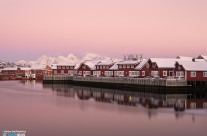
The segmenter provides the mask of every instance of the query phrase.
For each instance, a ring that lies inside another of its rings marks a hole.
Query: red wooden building
[[[136,67],[139,65],[140,61],[120,61],[122,62],[118,62],[114,64],[115,65],[111,67],[110,70],[113,71],[113,76],[116,77],[137,77],[139,76],[139,72],[134,69]]]
[[[86,62],[82,62],[75,70],[77,71],[77,75],[80,76],[82,76],[87,77],[92,75],[94,70],[95,70],[95,65],[101,61],[84,61]]]
[[[174,69],[176,76],[176,77],[180,77],[183,78],[188,81],[207,81],[207,62],[203,61],[199,61],[194,60],[190,61],[177,61],[175,65],[175,71]]]
[[[152,63],[150,67],[151,75],[153,77],[165,78],[169,77],[173,77],[174,75],[174,71],[176,59],[170,58],[150,58],[150,60]]]
[[[100,62],[95,65],[95,70],[93,72],[93,76],[97,76],[100,77],[98,76],[103,77],[112,77],[113,75],[113,71],[110,70],[110,68],[116,63],[112,61],[102,61],[104,62]]]
[[[73,75],[74,73],[74,69],[76,64],[57,64],[55,65],[56,64],[52,65],[52,74],[57,75]]]

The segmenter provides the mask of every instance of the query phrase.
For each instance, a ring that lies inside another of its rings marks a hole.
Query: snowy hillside
[[[58,64],[62,63],[60,64],[67,63],[80,63],[84,61],[93,60],[91,61],[99,60],[97,61],[103,60],[101,61],[110,60],[114,60],[116,61],[121,60],[116,58],[116,59],[105,56],[103,56],[95,54],[88,54],[84,56],[80,59],[76,56],[72,54],[69,54],[69,55],[65,57],[66,56],[59,56],[55,58],[56,57],[49,57],[45,55],[44,55],[36,60],[37,61],[29,61],[21,60],[16,62],[17,65],[22,66],[27,66],[44,65]]]

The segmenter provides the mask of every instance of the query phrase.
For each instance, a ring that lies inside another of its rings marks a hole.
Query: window
[[[58,69],[61,69],[61,66],[58,66]]]
[[[138,77],[139,75],[139,71],[129,71],[129,77]]]
[[[191,109],[195,109],[196,107],[196,103],[191,103],[190,106]]]
[[[159,77],[159,72],[157,71],[151,71],[151,76],[155,77]]]
[[[130,65],[127,65],[127,68],[130,68]]]
[[[207,72],[203,72],[203,77],[207,77]]]
[[[84,71],[83,74],[84,76],[91,75],[91,72],[89,71]]]
[[[145,76],[145,71],[142,71],[142,76]]]
[[[69,69],[69,66],[66,66],[66,69]]]
[[[61,74],[64,74],[64,70],[61,70]]]
[[[176,77],[184,77],[184,72],[182,71],[176,71]]]
[[[97,69],[99,69],[99,66],[97,66]]]
[[[82,71],[80,71],[79,70],[78,75],[82,75]]]
[[[109,69],[109,66],[106,66],[106,69]]]
[[[126,68],[126,65],[123,65],[123,68]]]
[[[103,69],[107,68],[105,67],[107,66],[103,66]]]
[[[100,69],[102,69],[102,66],[100,66]]]
[[[191,72],[191,77],[196,77],[196,72]]]
[[[73,75],[73,70],[68,70],[68,74],[71,75]]]
[[[86,69],[86,65],[83,65],[82,68],[85,69]]]
[[[57,74],[57,70],[54,70],[54,74]]]
[[[207,102],[204,102],[203,104],[203,108],[207,108]]]
[[[62,66],[62,69],[65,69],[65,66]]]
[[[124,71],[115,71],[114,74],[116,76],[124,76]]]
[[[73,66],[70,66],[70,69],[73,69]]]
[[[122,65],[119,65],[119,68],[122,68]]]
[[[134,68],[134,65],[131,65],[131,68]]]
[[[96,76],[100,76],[101,75],[101,71],[93,71],[93,75]]]
[[[113,71],[105,71],[104,75],[107,76],[113,76]]]
[[[167,71],[163,71],[163,76],[167,76]]]

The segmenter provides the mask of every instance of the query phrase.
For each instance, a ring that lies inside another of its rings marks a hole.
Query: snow
[[[100,63],[96,64],[97,66],[102,65],[110,65],[115,63],[115,62],[110,60],[108,61],[101,61]]]
[[[6,67],[8,68],[1,69],[4,70],[17,70],[17,67]]]
[[[199,57],[205,59],[203,60],[207,61],[207,56],[203,55],[199,55],[197,58]]]
[[[192,61],[192,57],[181,56],[178,56],[175,58],[183,61]]]
[[[207,63],[204,61],[194,61],[196,62],[190,61],[177,61],[179,64],[183,66],[186,71],[207,71]]]
[[[95,70],[95,65],[101,61],[94,60],[96,61],[87,61],[83,63],[88,66],[91,70]]]
[[[131,65],[139,63],[141,61],[123,61],[116,63],[119,65],[127,65],[127,64]]]
[[[112,70],[118,70],[118,64],[117,63],[119,62],[117,62],[109,69]]]
[[[147,63],[149,59],[143,59],[140,64],[136,67],[135,66],[135,70],[139,70]]]
[[[153,62],[157,62],[156,63],[159,68],[174,68],[175,66],[176,59],[172,58],[151,58],[149,59]],[[191,60],[192,62],[192,59]]]

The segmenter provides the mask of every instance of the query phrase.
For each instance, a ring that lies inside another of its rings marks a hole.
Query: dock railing
[[[170,79],[152,78],[139,78],[121,77],[97,77],[93,76],[89,77],[71,76],[67,75],[51,75],[49,76],[44,76],[43,80],[68,80],[80,82],[88,82],[103,83],[107,83],[124,84],[141,85],[158,86],[187,86],[187,82],[186,80]]]

